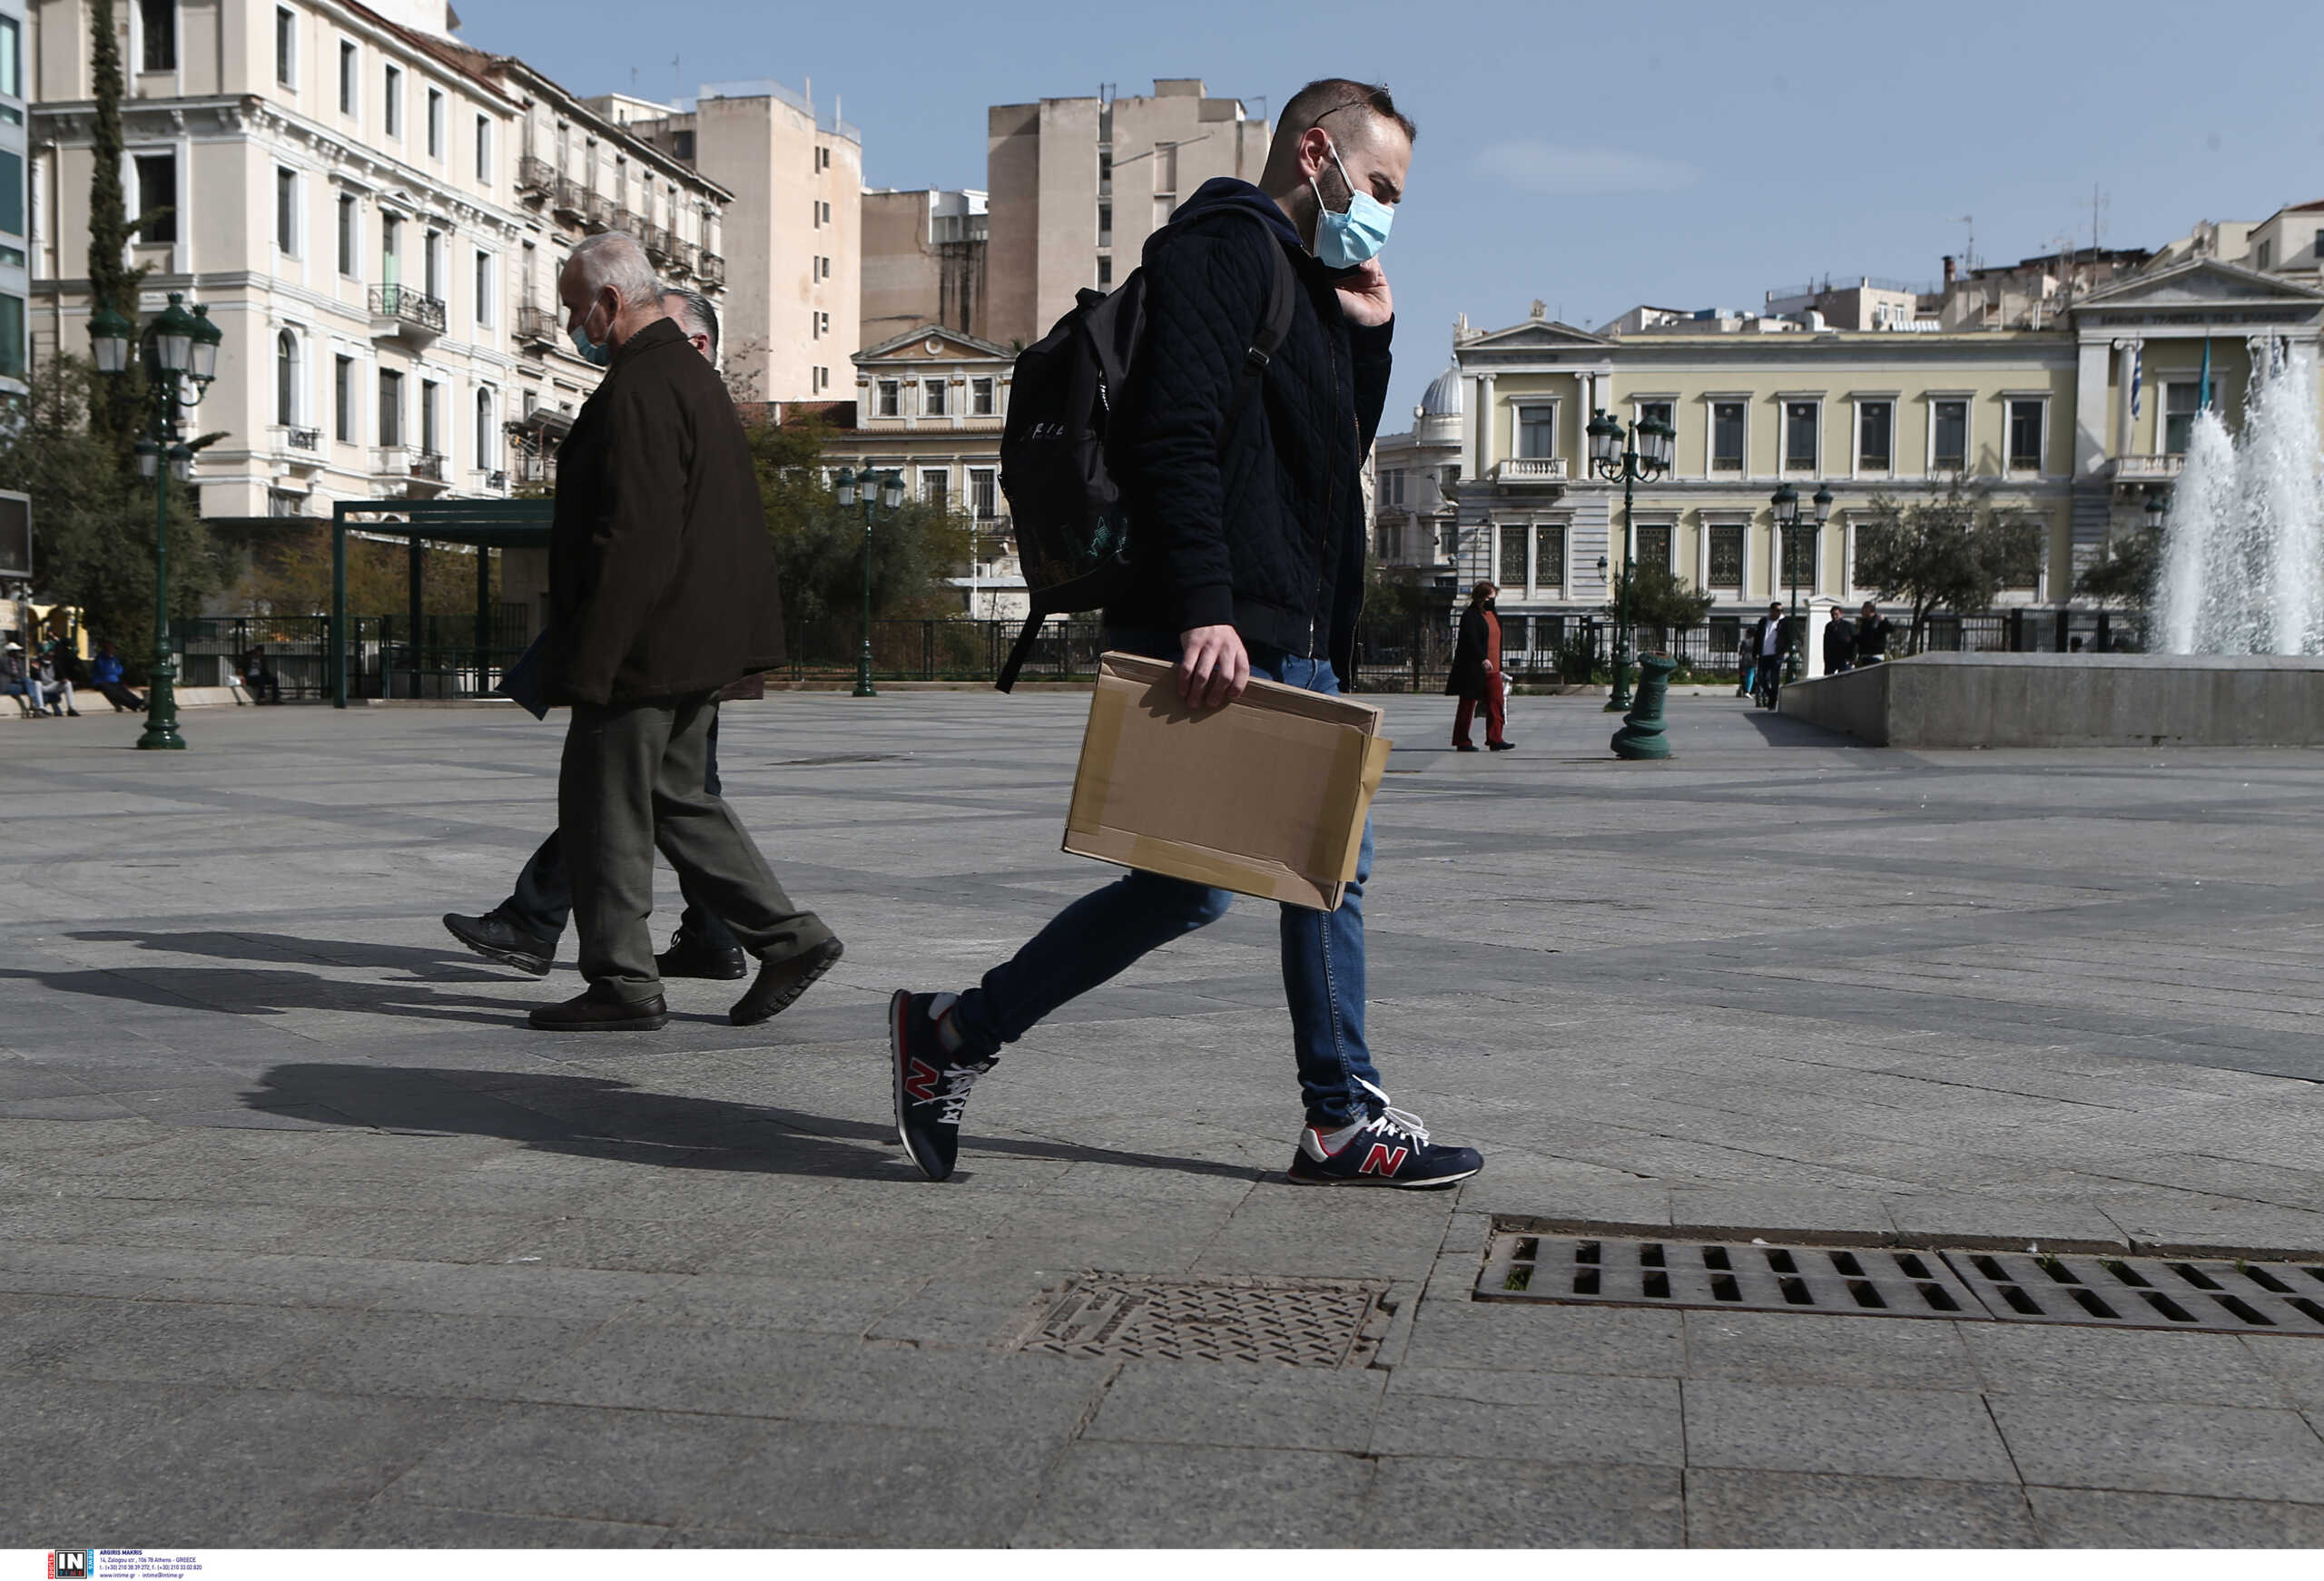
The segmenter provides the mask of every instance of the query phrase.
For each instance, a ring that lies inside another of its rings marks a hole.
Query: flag
[[[2132,418],[2138,417],[2142,413],[2143,341],[2134,343],[2132,372],[2130,409]]]

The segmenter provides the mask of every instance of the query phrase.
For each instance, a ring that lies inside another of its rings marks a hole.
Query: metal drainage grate
[[[1046,1298],[1016,1349],[1073,1356],[1266,1363],[1320,1368],[1363,1367],[1375,1355],[1390,1314],[1384,1284],[1314,1281],[1188,1281],[1091,1273],[1073,1279],[1056,1296]]]
[[[1965,1252],[1944,1254],[1995,1318],[2009,1321],[2111,1327],[2324,1334],[2324,1267],[2306,1263]]]
[[[1928,1318],[1984,1317],[1984,1311],[1937,1254],[1886,1249],[1816,1248],[1501,1234],[1495,1237],[1476,1291],[1477,1299],[1772,1311],[1836,1311]]]
[[[1483,1301],[1794,1311],[2072,1324],[2084,1326],[2324,1335],[2324,1264],[1876,1248],[1773,1246],[1769,1244],[1550,1236],[1503,1232],[1493,1236],[1474,1294]]]

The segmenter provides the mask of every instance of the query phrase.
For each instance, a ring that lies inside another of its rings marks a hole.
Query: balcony
[[[556,480],[556,464],[555,454],[544,455],[521,453],[517,456],[512,479],[518,486],[553,486]]]
[[[547,199],[554,195],[559,183],[555,169],[549,162],[534,155],[527,154],[519,158],[516,187],[520,195]]]
[[[569,179],[560,176],[555,178],[552,198],[552,208],[556,216],[571,223],[579,224],[586,218],[586,198],[579,185]]]
[[[673,273],[680,276],[694,274],[697,270],[698,250],[694,243],[678,239],[674,233],[669,240],[669,268]]]
[[[375,339],[400,338],[419,347],[432,342],[446,329],[447,310],[444,301],[407,286],[389,284],[371,288],[368,296],[372,334]]]
[[[590,192],[584,195],[586,222],[593,231],[600,231],[614,229],[615,211],[611,199],[604,194]]]
[[[643,241],[649,225],[642,214],[625,208],[615,208],[610,228]]]
[[[722,256],[705,250],[700,254],[696,272],[704,284],[714,287],[723,284],[724,278],[724,260]]]
[[[411,497],[428,497],[441,492],[446,483],[446,458],[440,454],[409,446],[389,446],[374,450],[373,481],[392,488],[400,486],[405,495]]]
[[[647,223],[640,238],[652,261],[658,267],[668,268],[674,258],[674,240],[670,231],[662,226]]]
[[[1567,460],[1561,457],[1506,458],[1494,464],[1492,480],[1498,484],[1540,485],[1544,484],[1562,485],[1568,481]]]
[[[520,347],[545,349],[556,345],[558,335],[557,316],[553,310],[531,304],[517,307],[515,326],[516,338]]]
[[[281,437],[277,459],[292,473],[310,475],[321,469],[324,464],[321,429],[292,425],[274,425],[271,430]]]
[[[2131,483],[2175,481],[2183,467],[2184,456],[2177,454],[2134,455],[2114,457],[2111,463],[2111,475],[2114,481]]]

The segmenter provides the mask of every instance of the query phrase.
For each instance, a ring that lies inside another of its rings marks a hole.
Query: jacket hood
[[[1186,202],[1178,206],[1172,215],[1172,223],[1193,220],[1211,211],[1237,207],[1248,210],[1266,220],[1281,240],[1302,254],[1307,251],[1306,242],[1278,204],[1257,186],[1236,178],[1216,177],[1205,182]]]

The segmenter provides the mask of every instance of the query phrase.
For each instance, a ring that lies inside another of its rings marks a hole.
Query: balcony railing
[[[424,450],[410,453],[409,468],[410,476],[416,478],[437,482],[444,482],[446,458],[441,453]]]
[[[556,343],[558,331],[556,316],[551,309],[530,304],[517,307],[516,320],[516,337],[520,344],[547,346]]]
[[[556,464],[555,455],[519,454],[514,470],[514,480],[520,485],[551,485],[556,481]]]
[[[521,155],[518,162],[517,186],[519,192],[546,197],[553,195],[558,184],[556,169],[547,162],[534,155]]]
[[[696,273],[705,284],[715,285],[723,283],[724,277],[724,260],[721,255],[705,250],[700,254]]]
[[[441,454],[406,445],[379,447],[374,453],[374,476],[384,480],[418,480],[422,482],[441,484],[445,477],[445,458]]]
[[[640,238],[653,261],[665,269],[673,259],[673,239],[669,231],[659,225],[648,223],[645,227]]]
[[[372,287],[369,294],[369,311],[375,319],[384,319],[439,334],[446,329],[447,310],[444,301],[405,285],[390,284]]]
[[[559,175],[555,182],[551,205],[559,216],[577,222],[586,217],[586,195],[577,182]]]
[[[680,274],[691,274],[697,271],[699,250],[694,243],[681,240],[673,235],[669,243],[670,270]]]
[[[585,197],[586,221],[593,227],[600,231],[614,228],[615,211],[610,198],[603,194],[589,191]]]
[[[2178,454],[2122,456],[2113,459],[2112,475],[2116,481],[2169,481],[2176,478],[2183,468],[2184,456]]]
[[[489,491],[502,493],[507,492],[509,486],[508,474],[505,469],[494,469],[487,474],[486,486]]]
[[[321,430],[317,427],[290,427],[286,431],[286,442],[290,448],[310,452],[319,451],[321,439]]]
[[[1508,458],[1496,463],[1493,469],[1494,482],[1564,483],[1568,476],[1567,460],[1561,457]]]
[[[639,212],[618,207],[614,210],[611,228],[642,241],[648,228],[646,221]]]

